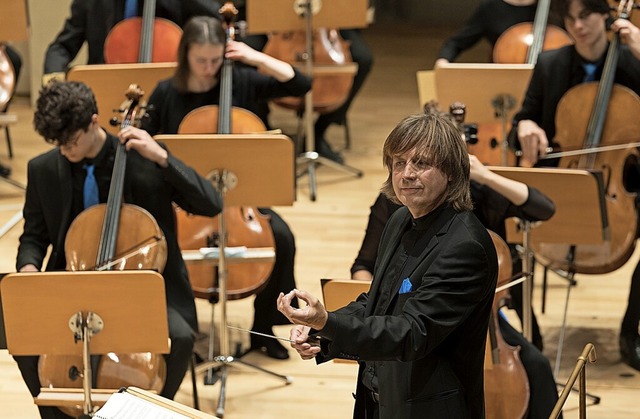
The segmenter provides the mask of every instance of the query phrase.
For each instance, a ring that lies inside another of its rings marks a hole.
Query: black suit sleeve
[[[71,15],[66,20],[62,29],[53,42],[49,45],[45,55],[44,73],[65,72],[70,62],[75,58],[87,37],[85,29],[87,25],[89,2],[82,0],[74,0],[71,6]]]

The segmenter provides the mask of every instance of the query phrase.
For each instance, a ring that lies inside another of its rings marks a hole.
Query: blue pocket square
[[[410,282],[409,278],[405,278],[403,281],[399,290],[399,294],[403,294],[411,292],[413,289],[413,287],[411,281]]]

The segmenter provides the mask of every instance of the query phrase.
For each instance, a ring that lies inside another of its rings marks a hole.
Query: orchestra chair
[[[328,311],[334,311],[347,305],[351,302],[357,299],[360,294],[368,292],[371,285],[370,281],[363,280],[341,279],[321,279],[321,287],[325,309]],[[356,363],[356,361],[335,358],[333,361],[339,363]]]

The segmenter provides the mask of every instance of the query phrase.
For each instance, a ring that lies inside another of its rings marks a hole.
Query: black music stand
[[[508,144],[506,140],[508,128],[517,105],[521,104],[527,88],[533,67],[528,64],[480,64],[452,63],[439,66],[435,68],[435,84],[437,100],[441,106],[448,108],[453,102],[463,102],[466,107],[466,121],[477,123],[487,123],[499,121],[501,125],[501,137],[491,146],[500,147],[501,165],[508,165]]]
[[[526,168],[508,167],[489,167],[490,170],[500,175],[526,184],[539,190],[546,195],[555,203],[556,213],[549,219],[530,231],[531,223],[525,223],[523,235],[523,244],[525,248],[524,269],[527,278],[523,285],[523,323],[526,338],[531,341],[530,333],[531,293],[533,278],[533,268],[530,249],[535,248],[540,249],[545,246],[553,246],[568,256],[566,262],[550,267],[568,280],[564,311],[554,369],[554,377],[558,376],[566,326],[568,306],[571,288],[575,283],[574,276],[576,272],[571,263],[570,256],[577,245],[604,245],[609,237],[609,227],[604,192],[602,172],[576,169]],[[535,256],[545,266],[549,266],[551,262]]]
[[[188,164],[210,181],[222,195],[225,206],[256,206],[293,205],[295,190],[294,165],[294,145],[290,138],[284,135],[260,134],[237,135],[231,134],[218,134],[216,135],[159,135],[154,138],[158,141],[166,144],[171,153]],[[223,418],[224,412],[227,371],[227,366],[243,365],[278,378],[288,384],[293,381],[290,377],[273,372],[230,355],[227,331],[226,293],[227,283],[226,229],[224,211],[219,214],[219,243],[218,272],[219,300],[221,312],[220,325],[220,355],[196,368],[197,373],[219,365],[221,372],[221,384],[216,415]]]
[[[80,399],[77,389],[43,389],[35,401],[40,405],[57,406],[82,404],[85,415],[92,415],[94,411],[91,386],[92,376],[90,355],[113,352],[126,353],[142,352],[169,353],[164,281],[161,275],[153,271],[81,271],[77,272],[56,272],[12,273],[3,278],[1,285],[3,309],[8,350],[13,355],[81,355],[83,359],[83,392]]]
[[[251,33],[268,33],[276,31],[304,30],[306,35],[306,50],[303,55],[306,75],[312,76],[317,73],[313,64],[313,28],[342,28],[346,27],[353,28],[367,26],[367,16],[368,0],[351,0],[347,2],[340,0],[326,0],[322,1],[314,0],[262,0],[247,2],[247,15],[248,27]],[[305,96],[304,108],[305,138],[306,151],[299,155],[295,163],[303,168],[302,173],[307,172],[309,178],[310,198],[314,202],[317,196],[316,185],[316,166],[323,165],[360,177],[364,174],[361,170],[342,164],[321,156],[315,150],[315,139],[313,115],[313,92],[311,89]],[[325,67],[322,72],[330,75],[332,70]],[[338,69],[334,70],[337,74],[344,70]],[[271,11],[278,10],[277,14]]]

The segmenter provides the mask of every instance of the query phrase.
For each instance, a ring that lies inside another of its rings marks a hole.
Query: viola
[[[166,263],[167,249],[165,237],[155,219],[144,209],[134,205],[123,203],[123,191],[127,153],[124,144],[118,143],[107,203],[95,205],[84,210],[72,222],[65,239],[65,251],[67,259],[67,270],[99,270],[149,269],[162,272]],[[135,386],[160,392],[164,384],[166,369],[164,358],[160,354],[140,353],[136,354],[110,354],[101,357],[96,374],[96,388],[116,389],[125,386]],[[38,370],[41,383],[44,387],[65,388],[82,387],[82,380],[78,380],[82,365],[82,356],[61,356],[41,355]],[[130,126],[136,118],[137,108],[142,92],[133,84],[127,93],[129,101],[122,127]],[[75,418],[83,413],[82,406],[60,408]]]
[[[527,375],[519,355],[520,347],[514,347],[508,344],[501,335],[498,321],[499,311],[501,307],[505,306],[510,297],[507,289],[496,293],[493,303],[488,333],[489,357],[485,357],[484,375],[485,403],[486,417],[494,419],[513,419],[525,417],[528,409],[530,394],[529,383]],[[507,244],[496,233],[489,231],[497,253],[499,266],[498,281],[497,286],[500,287],[510,282],[512,278],[512,263],[510,251]]]
[[[551,0],[538,0],[536,11],[533,23],[527,22],[521,23],[514,25],[508,29],[499,37],[494,46],[493,51],[493,60],[496,63],[513,64],[535,64],[538,56],[541,51],[559,48],[573,43],[572,38],[562,29],[554,25],[548,24],[548,19]]]
[[[640,155],[635,147],[618,148],[607,146],[634,142],[640,135],[640,121],[635,117],[640,111],[640,97],[630,89],[614,83],[620,43],[617,33],[609,45],[602,76],[599,82],[589,82],[580,84],[567,91],[558,104],[556,115],[556,142],[564,149],[601,149],[610,151],[561,157],[558,167],[592,170],[601,170],[604,178],[604,193],[608,226],[608,237],[603,244],[557,245],[533,241],[532,246],[537,256],[545,265],[575,273],[600,274],[616,270],[629,259],[635,248],[637,222],[636,193],[628,191],[625,179],[626,168],[635,166],[640,160]],[[619,19],[628,19],[634,4],[632,0],[622,0],[618,10]]]
[[[219,106],[211,105],[195,109],[185,116],[178,129],[178,134],[205,134],[216,133],[220,134],[265,132],[266,128],[260,119],[249,111],[232,106],[232,60],[224,58],[221,71],[221,84]],[[224,213],[227,235],[226,240],[227,246],[266,247],[276,247],[268,217],[260,213],[256,207],[224,207]],[[261,263],[239,264],[227,266],[226,297],[231,300],[245,298],[258,292],[266,285],[275,262],[259,262]],[[219,218],[191,215],[177,208],[178,240],[181,249],[198,249],[202,247],[216,246],[219,234]],[[190,281],[195,295],[202,298],[210,298],[217,295],[218,289],[216,285],[217,275],[215,267],[204,265],[192,265],[188,267]],[[227,41],[233,37],[232,22],[238,12],[232,3],[228,2],[219,10],[225,21],[226,25]]]
[[[143,17],[134,17],[126,19],[116,24],[109,33],[105,41],[104,56],[106,64],[142,63],[159,62],[176,62],[178,46],[182,33],[181,27],[166,19],[155,18],[156,0],[144,0]]]
[[[341,106],[346,100],[350,91],[355,73],[353,61],[349,49],[349,43],[342,38],[337,30],[333,29],[321,28],[313,31],[312,63],[318,68],[313,73],[312,89],[313,107],[315,111],[322,113],[330,112]],[[268,41],[263,50],[267,54],[290,64],[295,67],[303,66],[307,52],[305,31],[290,31],[270,34]],[[298,110],[304,108],[304,98],[294,97],[274,99],[275,103],[285,108]],[[326,69],[325,75],[321,69]]]

